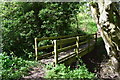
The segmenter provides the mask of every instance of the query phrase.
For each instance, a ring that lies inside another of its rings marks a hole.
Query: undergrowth
[[[46,67],[47,71],[45,77],[46,78],[53,78],[51,79],[58,78],[73,78],[86,79],[91,79],[95,78],[95,74],[88,71],[88,69],[87,69],[85,64],[81,65],[80,64],[76,66],[78,67],[75,69],[71,69],[70,66],[68,67],[63,64],[60,64],[55,67],[51,66],[53,65],[47,65]]]
[[[11,53],[11,55],[9,56],[5,53],[0,53],[0,66],[1,66],[0,70],[1,68],[0,73],[1,80],[13,80],[18,79],[24,76],[25,75],[27,75],[28,70],[29,72],[29,67],[31,67],[37,63],[33,61],[22,60],[24,59],[16,57]]]

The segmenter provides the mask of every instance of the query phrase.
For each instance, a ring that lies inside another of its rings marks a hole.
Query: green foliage
[[[3,35],[3,51],[7,52],[8,53],[12,52],[16,55],[18,56],[22,56],[26,58],[28,58],[29,54],[28,54],[29,52],[31,56],[31,52],[34,53],[34,38],[37,37],[41,38],[42,37],[56,36],[63,35],[72,34],[72,30],[70,28],[70,23],[72,22],[71,17],[72,19],[79,9],[79,3],[42,3],[30,2],[26,3],[18,2],[7,2],[9,3],[4,3],[0,4],[2,13],[1,11],[0,13],[2,18]],[[45,45],[44,42],[43,45]]]
[[[92,73],[88,71],[88,70],[85,65],[81,65],[77,66],[80,67],[73,70],[70,69],[70,67],[66,67],[64,64],[60,64],[60,65],[55,66],[57,67],[51,67],[53,66],[49,65],[46,67],[48,70],[46,73],[45,79],[46,78],[75,78],[86,79],[90,79],[95,78],[95,74]]]
[[[3,42],[2,40],[3,46],[3,51],[9,53],[13,53],[12,55],[10,54],[5,55],[5,52],[4,54],[0,54],[0,65],[4,66],[1,68],[2,70],[0,73],[1,74],[2,74],[3,79],[13,79],[21,77],[24,72],[28,70],[27,67],[29,67],[29,61],[26,61],[21,58],[18,58],[14,56],[18,56],[31,59],[32,58],[33,60],[34,46],[34,38],[36,37],[40,38],[45,37],[55,36],[64,35],[76,34],[80,33],[80,34],[84,33],[81,31],[85,31],[87,33],[93,33],[97,31],[96,26],[89,14],[88,6],[86,6],[86,2],[80,3],[45,3],[39,2],[41,3],[31,2],[26,2],[28,3],[20,2],[10,2],[6,3],[1,3],[0,6],[0,18],[2,26],[2,34]],[[85,73],[81,71],[82,68],[82,70],[87,69],[83,66],[78,68],[81,70],[77,69],[76,69],[72,71],[68,68],[63,65],[60,65],[60,68],[59,66],[49,70],[52,71],[48,73],[53,73],[48,76],[49,78],[52,74],[52,76],[55,77],[67,78],[74,77],[80,73],[81,76],[80,70],[81,72],[86,75],[82,77],[85,78],[85,77],[89,72],[85,71]],[[51,44],[51,43],[48,39],[37,44],[40,46],[43,46],[47,44]],[[49,50],[41,52],[38,54],[43,54],[43,52],[47,52]],[[60,72],[60,69],[64,70]],[[58,72],[54,72],[57,70],[58,70]],[[73,75],[72,73],[77,73]],[[7,55],[11,55],[12,56],[7,56]]]
[[[13,52],[16,56],[21,56],[25,58],[30,58],[30,59],[34,57],[34,38],[36,37],[40,38],[44,37],[57,36],[62,35],[79,34],[77,33],[81,34],[85,32],[86,33],[95,33],[97,30],[95,23],[93,22],[91,17],[90,16],[88,7],[86,2],[76,3],[42,3],[36,2],[38,3],[32,2],[25,3],[23,2],[7,2],[9,3],[4,3],[0,4],[1,9],[0,14],[1,17],[0,18],[2,24],[3,36],[2,34],[3,42],[3,51],[9,53]],[[41,41],[39,45],[45,45],[50,43],[50,41]]]
[[[28,71],[30,66],[33,66],[33,63],[35,66],[35,62],[31,61],[27,61],[22,59],[23,58],[18,58],[14,56],[13,57],[13,53],[10,53],[11,56],[7,56],[6,53],[0,53],[0,63],[1,69],[0,67],[1,71],[0,69],[1,73],[0,74],[2,78],[2,80],[9,80],[18,79],[23,76],[26,75],[27,75],[27,71]]]
[[[96,33],[97,32],[97,28],[95,23],[90,15],[85,13],[80,13],[77,15],[78,21],[78,28],[77,29],[81,30],[86,33],[89,34]]]
[[[90,8],[89,10],[89,6],[87,2],[83,2],[85,3],[81,2],[79,7],[79,11],[80,11],[77,15],[76,14],[74,19],[76,19],[74,21],[76,22],[72,23],[71,24],[72,28],[74,32],[77,30],[77,32],[83,32],[87,34],[92,34],[97,32],[97,28],[96,24],[92,18]]]

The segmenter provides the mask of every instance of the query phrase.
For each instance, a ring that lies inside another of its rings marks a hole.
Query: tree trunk
[[[109,57],[110,57],[110,61],[109,59],[110,63],[111,69],[112,74],[116,74],[118,77],[120,74],[120,18],[119,11],[117,7],[118,3],[117,2],[113,2],[110,0],[98,0],[98,2],[96,3],[91,3],[91,8],[92,14],[96,22],[97,26],[102,38],[103,38],[104,44],[105,42],[105,47]]]

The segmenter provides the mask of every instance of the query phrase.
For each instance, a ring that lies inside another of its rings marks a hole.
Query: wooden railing
[[[88,50],[89,53],[89,48],[93,46],[94,45],[90,45],[91,43],[90,42],[94,40],[96,44],[97,40],[97,34],[92,34],[90,35],[81,36],[79,35],[66,36],[52,37],[39,38],[35,38],[35,49],[36,59],[37,61],[39,56],[38,55],[38,51],[41,50],[48,48],[52,48],[53,46],[54,50],[55,51],[53,51],[49,54],[47,54],[41,55],[41,59],[44,55],[45,56],[54,54],[54,58],[55,66],[58,62],[59,63],[64,60],[64,59],[69,57],[73,55],[75,55],[79,56],[77,55],[81,56],[86,55],[81,53],[81,52],[85,50]],[[58,60],[58,54],[61,52],[66,51],[71,49],[75,49],[74,52],[74,53],[64,57],[64,58]],[[53,40],[53,44],[39,47],[37,44],[39,43],[36,43],[42,40]],[[87,48],[83,48],[80,52],[79,50],[80,46],[84,44],[86,44],[87,42],[88,46]],[[63,47],[62,45],[65,45],[66,43],[68,46]],[[67,44],[72,44],[70,45]],[[59,47],[61,48],[58,48]]]
[[[45,40],[58,40],[72,37],[79,36],[81,35],[78,34],[76,35],[71,35],[63,36],[53,37],[49,37],[39,38],[35,38],[35,51],[36,61],[38,58],[38,51],[48,48],[51,48],[55,46],[53,44],[40,47],[38,46],[38,42]],[[51,55],[53,53],[42,55],[43,56]],[[59,46],[62,47],[62,45]]]

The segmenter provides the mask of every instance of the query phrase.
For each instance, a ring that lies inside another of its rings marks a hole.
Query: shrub
[[[12,55],[13,56],[7,56],[6,53],[0,53],[0,62],[1,70],[1,74],[0,74],[2,78],[2,80],[10,80],[17,79],[27,74],[27,72],[30,66],[33,66],[31,65],[35,62],[31,61],[28,61],[24,60],[21,58],[16,57]]]
[[[53,67],[50,65],[46,66],[47,70],[45,77],[46,78],[75,78],[86,79],[87,78],[88,79],[95,78],[95,74],[88,71],[88,70],[85,65],[78,65],[78,68],[77,68],[73,70],[70,69],[70,67],[66,67],[64,64],[60,64],[60,65],[55,66],[57,67]]]

